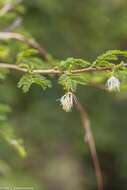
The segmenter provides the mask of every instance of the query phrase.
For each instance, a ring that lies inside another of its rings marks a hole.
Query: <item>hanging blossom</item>
[[[120,83],[119,79],[113,76],[111,77],[107,80],[107,85],[106,83],[107,88],[111,91],[120,91]]]
[[[62,106],[64,111],[69,112],[70,112],[73,106],[74,100],[74,96],[72,92],[68,92],[63,96],[61,97],[60,102]]]

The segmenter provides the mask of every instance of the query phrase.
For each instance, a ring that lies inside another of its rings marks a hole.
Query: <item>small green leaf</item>
[[[26,68],[30,71],[34,70],[35,69],[48,68],[48,66],[50,65],[46,64],[45,63],[41,58],[37,56],[38,52],[37,50],[33,49],[29,49],[25,50],[21,52],[17,55],[17,64],[21,67]]]
[[[22,88],[22,89],[24,93],[28,92],[32,84],[36,84],[42,87],[44,91],[48,86],[50,88],[51,87],[51,83],[48,79],[41,75],[37,74],[25,74],[20,80],[17,85],[19,87],[17,88]]]
[[[105,53],[97,57],[98,58],[94,61],[92,66],[109,66],[116,62],[116,61],[120,59],[120,56],[125,57],[127,57],[127,51],[115,50],[110,50]]]
[[[32,75],[27,74],[23,76],[20,80],[17,85],[19,87],[17,88],[22,88],[23,92],[25,93],[29,91],[29,89],[31,86],[33,82]]]
[[[65,90],[70,91],[76,91],[77,86],[78,84],[83,85],[85,85],[89,83],[89,79],[90,75],[86,74],[85,75],[83,74],[70,74],[66,75],[68,74],[63,74],[59,79],[59,84],[62,85]]]
[[[71,79],[71,75],[68,75],[64,74],[60,76],[59,80],[59,84],[63,86],[64,90],[71,91],[76,91],[77,86],[76,82]]]
[[[35,49],[30,48],[32,49],[27,49],[21,52],[17,55],[17,63],[25,62],[24,61],[25,59],[36,55],[38,54],[38,51]]]
[[[64,69],[74,68],[73,69],[75,68],[86,67],[87,67],[91,65],[91,63],[82,59],[68,58],[64,61],[61,61],[60,63],[60,67]]]

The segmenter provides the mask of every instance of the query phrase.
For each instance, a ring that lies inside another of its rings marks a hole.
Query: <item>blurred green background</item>
[[[21,90],[16,88],[16,84],[19,78],[19,74],[12,73],[5,81],[0,83],[0,101],[7,103],[11,106],[13,112],[9,116],[10,121],[16,131],[17,136],[23,139],[28,154],[26,158],[22,159],[13,149],[0,139],[0,187],[4,186],[15,187],[13,186],[28,187],[37,190],[97,190],[95,174],[88,147],[84,144],[83,139],[84,133],[78,113],[74,110],[70,113],[64,113],[59,105],[57,99],[63,95],[62,89],[58,87],[56,78],[53,82],[55,88],[44,91],[34,85],[28,94],[24,95]],[[23,4],[26,10],[24,15],[23,22],[25,29],[55,57],[61,59],[69,57],[84,58],[89,60],[93,60],[100,54],[109,49],[127,49],[127,0],[59,0],[24,0]],[[97,149],[104,176],[105,190],[126,190],[127,188],[127,102],[127,92],[117,94],[113,94],[90,87],[80,87],[77,92],[77,95],[87,110],[91,121],[91,125],[96,141]]]

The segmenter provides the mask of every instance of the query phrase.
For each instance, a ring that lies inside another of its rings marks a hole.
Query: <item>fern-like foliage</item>
[[[101,55],[97,57],[97,59],[93,62],[92,66],[111,66],[111,64],[115,63],[118,59],[119,61],[120,56],[125,57],[127,57],[127,51],[115,50],[110,50]]]
[[[50,88],[51,87],[51,83],[50,80],[49,80],[45,77],[38,74],[25,74],[20,80],[17,85],[19,87],[17,88],[22,88],[22,89],[24,93],[28,92],[32,84],[36,84],[40,86],[42,86],[40,87],[44,90],[48,87]]]
[[[65,69],[67,69],[71,68],[71,69],[83,67],[88,67],[92,64],[90,62],[82,59],[71,58],[67,58],[67,59],[60,62],[60,68]]]

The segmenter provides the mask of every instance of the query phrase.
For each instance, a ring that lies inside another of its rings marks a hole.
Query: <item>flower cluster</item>
[[[72,92],[68,92],[63,96],[61,97],[60,102],[62,106],[64,111],[69,112],[70,112],[73,106],[74,97]]]
[[[107,84],[106,85],[108,89],[108,90],[113,91],[120,91],[120,83],[119,79],[113,76],[111,77],[107,80]]]

